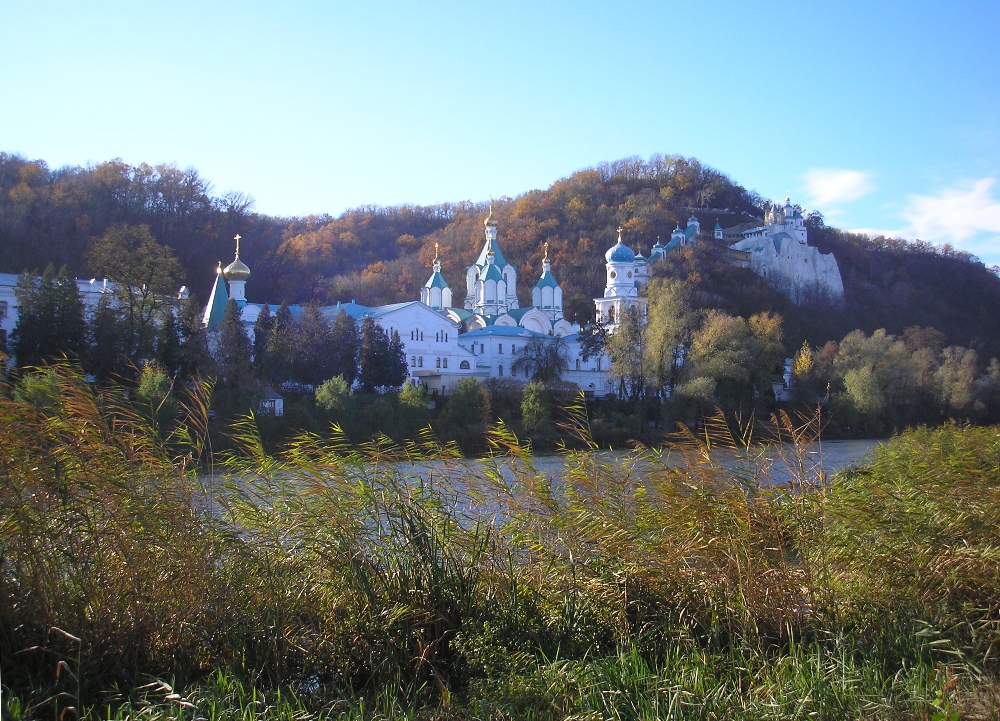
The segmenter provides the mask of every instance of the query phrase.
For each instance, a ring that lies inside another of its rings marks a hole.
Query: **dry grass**
[[[536,718],[591,717],[634,718],[922,718],[958,710],[967,718],[989,718],[997,686],[1000,483],[1000,434],[993,428],[919,429],[891,441],[867,468],[829,479],[815,456],[820,420],[779,418],[763,429],[712,418],[698,436],[683,430],[661,450],[640,447],[611,465],[594,452],[580,408],[566,421],[584,450],[565,453],[566,471],[557,481],[537,471],[529,449],[501,424],[491,432],[492,456],[475,464],[427,434],[402,447],[386,439],[353,448],[335,428],[329,438],[302,435],[275,458],[265,454],[251,418],[234,430],[241,451],[215,463],[207,450],[207,387],[190,390],[181,419],[163,441],[120,394],[93,391],[70,367],[56,367],[59,403],[36,408],[0,395],[0,658],[4,684],[21,699],[6,710],[16,718],[66,685],[52,674],[59,646],[47,636],[56,626],[82,639],[79,695],[94,715],[205,718],[309,715]],[[177,679],[168,694],[150,691],[149,677]],[[70,705],[65,697],[43,707],[45,715]]]

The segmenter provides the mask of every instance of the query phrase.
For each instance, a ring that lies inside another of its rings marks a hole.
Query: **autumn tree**
[[[534,336],[519,349],[511,366],[511,375],[522,375],[541,383],[550,383],[559,380],[568,367],[567,350],[567,344],[563,338],[555,336],[546,337]]]
[[[695,318],[687,298],[690,289],[684,282],[668,279],[655,279],[649,283],[645,351],[646,363],[658,388],[665,388],[672,392],[679,380],[684,354],[689,343]]]
[[[140,359],[153,356],[156,331],[156,320],[162,315],[164,308],[173,305],[181,276],[180,265],[169,248],[158,243],[147,225],[118,224],[111,227],[101,237],[94,240],[89,255],[89,263],[96,272],[104,275],[114,283],[114,296],[122,316],[123,328],[123,352],[137,366]]]
[[[522,391],[521,411],[523,428],[530,433],[543,433],[550,429],[552,412],[550,395],[544,385],[536,380],[525,386]]]
[[[604,348],[605,352],[610,358],[611,366],[610,371],[619,384],[619,397],[635,401],[641,399],[647,392],[651,375],[645,350],[646,337],[644,324],[640,307],[634,306],[626,309],[612,334],[608,336]]]

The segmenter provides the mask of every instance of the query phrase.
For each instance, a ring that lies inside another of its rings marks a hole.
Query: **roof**
[[[541,275],[535,285],[535,287],[541,288],[548,287],[555,288],[559,286],[559,285],[554,276],[550,271],[546,270]]]
[[[250,268],[237,258],[223,270],[223,274],[227,280],[234,281],[245,281],[249,279],[250,275]]]
[[[500,268],[506,267],[507,263],[499,247],[497,242],[492,243],[492,248],[494,255],[494,264]],[[487,254],[491,245],[488,240],[484,245],[482,250],[474,265],[482,267],[487,265]]]
[[[424,287],[429,288],[447,288],[448,286],[445,280],[440,272],[435,271],[427,282],[426,282]]]
[[[494,336],[499,337],[517,337],[528,338],[533,337],[550,338],[547,334],[537,332],[518,326],[501,326],[491,325],[481,329],[461,334],[457,340],[484,338]]]
[[[476,314],[472,311],[464,308],[449,307],[451,308],[444,308],[442,312],[454,313],[461,321],[463,321]]]
[[[506,314],[513,318],[519,322],[528,311],[539,310],[533,306],[526,307],[509,310]]]
[[[483,277],[483,280],[501,281],[503,280],[503,276],[500,270],[495,263],[488,265],[486,272]]]
[[[203,321],[209,330],[216,330],[221,322],[229,299],[225,281],[221,273],[217,273],[217,279],[211,292]]]
[[[605,253],[606,262],[613,263],[630,263],[635,261],[635,253],[629,248],[619,241]]]
[[[283,400],[283,397],[279,394],[272,388],[269,386],[263,390],[263,400]]]
[[[681,242],[680,243],[680,238],[672,238],[670,242],[665,246],[665,252],[669,252],[675,248],[680,246]]]

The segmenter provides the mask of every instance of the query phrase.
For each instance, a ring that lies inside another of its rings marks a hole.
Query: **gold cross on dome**
[[[240,234],[236,234],[234,238],[236,242],[236,255],[238,258],[239,252],[239,245],[241,238]]]
[[[623,229],[620,225],[617,229],[618,234],[618,238],[619,244],[621,241],[621,235],[623,231]]]

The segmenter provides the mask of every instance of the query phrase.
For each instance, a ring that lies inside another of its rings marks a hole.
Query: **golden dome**
[[[227,281],[247,281],[250,275],[250,270],[239,258],[239,242],[242,237],[238,234],[233,238],[236,242],[236,249],[235,258],[233,262],[225,268],[222,272]]]
[[[488,217],[484,220],[484,226],[489,227],[497,227],[498,223],[496,219],[492,213],[492,197],[491,199],[489,209],[489,213]]]
[[[225,278],[230,281],[247,281],[250,275],[250,270],[238,257],[222,271]]]

